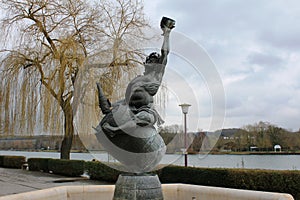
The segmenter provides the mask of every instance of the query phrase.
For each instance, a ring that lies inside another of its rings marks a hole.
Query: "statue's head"
[[[160,54],[156,53],[158,52],[153,52],[148,56],[146,58],[146,62],[144,63],[158,63],[160,58]]]

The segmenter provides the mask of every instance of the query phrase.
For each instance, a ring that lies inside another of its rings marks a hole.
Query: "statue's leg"
[[[104,94],[102,89],[100,83],[97,83],[98,95],[99,102],[99,106],[103,114],[107,114],[111,112],[111,104]]]

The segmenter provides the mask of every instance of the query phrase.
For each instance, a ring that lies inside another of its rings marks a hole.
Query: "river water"
[[[221,168],[237,168],[260,169],[290,170],[300,170],[300,155],[213,155],[207,154],[209,155],[188,155],[188,166],[198,167]],[[27,158],[59,158],[61,153],[57,152],[36,152],[14,151],[0,151],[0,155],[19,155],[24,156]],[[82,160],[89,161],[95,159],[102,161],[109,162],[117,162],[110,156],[104,152],[95,152],[91,153],[71,153],[71,159],[78,160]],[[184,157],[181,155],[168,154],[164,156],[160,164],[167,164],[184,165]]]

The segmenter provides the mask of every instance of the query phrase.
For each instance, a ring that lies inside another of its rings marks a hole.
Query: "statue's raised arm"
[[[161,82],[164,74],[165,68],[167,64],[167,57],[169,53],[170,49],[170,45],[169,38],[171,30],[175,27],[175,21],[172,19],[165,17],[163,17],[161,21],[160,26],[163,32],[163,43],[161,49],[161,56],[160,54],[156,52],[152,52],[148,57],[147,55],[146,61],[144,64],[145,70],[144,75],[148,77],[153,81],[151,82],[158,84],[159,86]]]
[[[161,56],[159,62],[160,63],[164,65],[168,64],[167,63],[167,57],[169,53],[170,49],[169,36],[172,28],[173,29],[175,26],[175,21],[172,19],[165,17],[163,17],[160,24],[162,31],[163,29],[163,34],[164,38],[163,43],[161,50]]]

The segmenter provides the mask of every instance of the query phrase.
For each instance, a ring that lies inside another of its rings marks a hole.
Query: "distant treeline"
[[[269,123],[267,122],[260,122],[253,125],[247,125],[240,129],[231,129],[223,130],[220,138],[217,143],[215,147],[216,150],[226,150],[239,152],[240,151],[248,151],[252,150],[259,151],[274,151],[275,145],[282,147],[276,151],[295,152],[300,151],[300,132],[293,132]]]
[[[296,152],[300,152],[300,132],[293,132],[269,123],[267,122],[260,122],[255,124],[245,126],[241,128],[224,129],[213,132],[207,132],[203,131],[195,132],[188,132],[186,139],[189,147],[188,150],[189,153],[197,153],[201,151],[224,152],[241,152],[252,151],[269,152],[274,151],[274,146],[279,144],[282,152],[287,152],[291,153]],[[63,136],[55,135],[50,136],[46,135],[42,135],[40,136],[0,136],[0,149],[3,150],[55,150],[59,151],[60,149]],[[159,133],[163,138],[167,146],[167,153],[181,153],[184,148],[184,144],[185,136],[180,125],[172,125],[159,128]],[[83,144],[79,136],[75,135],[73,139],[72,150],[81,151],[86,151],[86,148]],[[99,150],[99,145],[97,140],[89,141],[89,150]]]
[[[257,151],[262,151],[267,152],[274,151],[274,145],[280,145],[281,149],[276,151],[291,152],[300,152],[300,131],[296,132],[290,131],[267,122],[259,122],[252,125],[248,125],[241,128],[224,129],[213,132],[207,132],[201,131],[187,134],[187,140],[189,145],[188,152],[191,153],[196,153],[201,151],[224,152],[232,151],[234,152]],[[172,126],[167,126],[160,129],[160,133],[168,145],[168,149],[169,153],[173,152],[177,152],[184,147],[184,135],[181,127],[177,125],[170,125]]]
[[[55,150],[59,151],[61,147],[61,142],[63,138],[63,136],[53,135],[54,136],[42,135],[40,136],[0,136],[0,149],[3,150]],[[72,150],[82,151],[86,150],[77,134],[73,139],[72,148]]]

